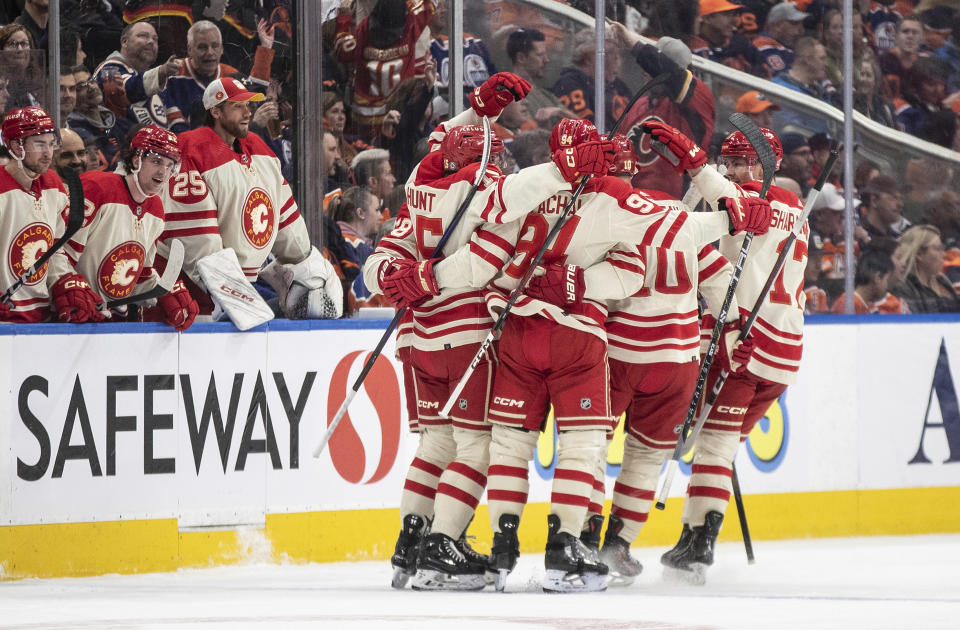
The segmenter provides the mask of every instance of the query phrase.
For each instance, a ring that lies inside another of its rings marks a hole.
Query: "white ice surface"
[[[423,593],[389,588],[391,570],[387,562],[287,565],[257,564],[159,574],[0,582],[0,628],[279,628],[463,630],[797,629],[960,629],[960,534],[927,536],[756,542],[757,563],[748,567],[741,543],[719,544],[716,562],[702,587],[664,582],[658,559],[665,548],[634,548],[646,570],[632,586],[589,594],[548,595],[540,592],[538,580],[542,575],[542,556],[525,555],[507,581],[507,593]]]

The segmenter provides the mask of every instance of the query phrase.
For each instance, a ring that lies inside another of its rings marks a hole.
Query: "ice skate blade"
[[[704,585],[708,565],[701,563],[691,563],[688,570],[664,565],[663,574],[665,580],[693,585],[700,586]]]
[[[505,588],[507,577],[511,571],[507,569],[499,569],[494,579],[494,584],[496,592],[503,592]]]
[[[611,573],[609,576],[608,586],[613,587],[625,587],[631,585],[636,580],[636,576],[624,575],[617,573]]]
[[[414,590],[436,590],[469,591],[481,590],[486,586],[486,582],[482,574],[456,575],[434,570],[419,569],[414,577],[411,586]]]
[[[594,592],[606,590],[608,583],[608,576],[590,572],[582,573],[568,573],[562,570],[547,570],[542,583],[543,592],[559,593],[578,592]]]
[[[391,586],[396,589],[404,589],[412,574],[399,567],[395,567],[391,582]]]

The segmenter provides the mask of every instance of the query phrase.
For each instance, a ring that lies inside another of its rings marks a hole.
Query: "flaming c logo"
[[[337,430],[330,438],[328,449],[335,469],[344,480],[356,484],[362,483],[371,484],[383,479],[393,466],[398,453],[401,429],[401,394],[399,381],[395,369],[387,359],[381,356],[377,359],[362,385],[361,393],[365,393],[376,411],[376,418],[352,418],[350,410],[343,418]],[[362,351],[355,351],[348,354],[340,360],[333,372],[328,391],[327,426],[331,423],[354,380],[350,378],[350,370],[358,361],[365,362],[370,356]],[[367,470],[367,449],[356,428],[361,425],[366,435],[370,426],[379,426],[380,438],[380,459],[371,475]],[[356,414],[356,404],[351,410]]]

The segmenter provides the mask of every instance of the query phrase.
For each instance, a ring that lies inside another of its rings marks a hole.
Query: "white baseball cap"
[[[208,110],[226,101],[243,102],[256,102],[263,101],[265,97],[262,93],[252,92],[248,90],[239,80],[230,77],[214,80],[208,85],[204,91],[202,99],[204,107]]]
[[[844,197],[832,183],[825,183],[822,188],[814,204],[813,210],[828,209],[835,211],[843,211],[845,208],[845,201]]]

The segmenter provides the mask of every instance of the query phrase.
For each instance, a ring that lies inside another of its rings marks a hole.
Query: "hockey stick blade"
[[[70,207],[64,231],[61,237],[46,250],[0,297],[0,301],[9,304],[13,294],[31,277],[36,274],[59,249],[70,240],[83,224],[84,216],[84,197],[82,184],[78,176],[71,171],[67,171],[63,177],[68,188],[69,202]]]
[[[328,422],[328,427],[312,452],[313,458],[318,458],[322,453],[325,447],[347,412],[349,406],[383,349],[390,336],[396,328],[407,309],[404,307],[399,309],[383,334],[377,345],[365,363],[363,368],[334,417]],[[449,240],[473,199],[485,175],[491,155],[492,141],[491,123],[488,117],[484,116],[482,120],[484,131],[484,142],[480,164],[472,186],[466,197],[458,208],[449,225],[441,237],[438,243],[431,253],[431,259],[441,255],[446,244]]]
[[[184,259],[184,246],[180,240],[175,239],[170,243],[166,266],[155,287],[143,293],[129,296],[109,302],[107,307],[112,309],[161,297],[170,291],[179,278]]]
[[[590,178],[590,175],[584,175],[560,215],[556,223],[552,226],[539,250],[530,262],[518,285],[513,290],[504,308],[487,337],[463,374],[440,412],[441,417],[448,418],[454,401],[465,386],[492,341],[503,326],[514,304],[522,293],[548,249],[565,223],[567,218]],[[670,73],[661,73],[644,84],[634,95],[613,126],[607,137],[614,137],[629,112],[639,99],[655,87],[668,81]]]
[[[705,387],[707,377],[719,345],[720,336],[734,295],[740,279],[752,241],[753,235],[748,232],[744,237],[723,302],[719,310],[708,348],[699,372],[694,392],[682,426],[662,484],[655,505],[657,509],[663,510],[678,466],[679,459]],[[759,198],[765,198],[773,179],[776,166],[776,159],[772,148],[766,138],[754,122],[743,114],[735,113],[730,117],[730,122],[745,135],[757,154],[763,171],[763,181]]]
[[[792,248],[802,229],[839,155],[839,148],[834,148],[831,152],[816,183],[807,196],[801,213],[779,254],[778,258],[765,283],[739,335],[738,340],[744,340],[751,330],[760,310],[785,263],[787,258],[791,254]],[[681,455],[686,456],[692,448],[729,375],[724,369],[720,374],[711,391],[693,427],[688,436],[684,441],[684,448]]]

